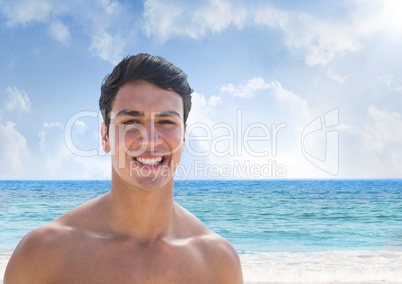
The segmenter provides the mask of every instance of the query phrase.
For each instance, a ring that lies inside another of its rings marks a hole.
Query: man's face
[[[107,152],[111,151],[112,156],[113,178],[116,182],[120,181],[145,191],[150,191],[172,183],[174,171],[180,162],[184,140],[183,109],[183,102],[181,96],[172,90],[165,90],[146,81],[140,80],[123,85],[119,90],[112,105],[111,116],[111,122],[109,128],[109,136],[103,126],[102,135],[105,141],[103,149]]]

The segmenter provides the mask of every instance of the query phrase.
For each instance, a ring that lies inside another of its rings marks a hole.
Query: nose
[[[148,149],[152,151],[154,151],[155,150],[155,146],[157,146],[162,144],[162,140],[160,136],[160,134],[158,130],[155,126],[152,121],[148,121],[144,126],[144,128],[141,134],[140,141],[140,146]]]

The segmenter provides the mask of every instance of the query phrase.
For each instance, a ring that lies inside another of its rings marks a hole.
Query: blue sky
[[[399,20],[402,9],[401,1],[359,1],[261,1],[219,0],[199,1],[165,0],[127,1],[100,0],[78,1],[24,0],[0,1],[0,179],[106,179],[110,177],[110,157],[104,154],[99,145],[100,117],[98,111],[99,88],[103,79],[124,56],[144,52],[163,56],[184,70],[194,91],[193,107],[188,124],[186,149],[177,175],[179,179],[247,178],[402,178],[402,80],[401,67],[402,26]]]

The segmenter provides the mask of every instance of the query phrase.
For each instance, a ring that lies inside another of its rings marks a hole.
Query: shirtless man
[[[243,282],[239,256],[230,243],[204,226],[201,221],[173,200],[173,174],[181,158],[186,120],[191,107],[191,89],[182,70],[162,58],[144,54],[139,54],[122,60],[105,80],[101,89],[100,108],[105,120],[101,128],[104,152],[111,153],[112,167],[112,184],[109,192],[68,212],[56,220],[29,233],[19,244],[10,259],[5,275],[4,284],[77,284],[106,283],[119,284],[130,283],[215,284],[239,284]]]

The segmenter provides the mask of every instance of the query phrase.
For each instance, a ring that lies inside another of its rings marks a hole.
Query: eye
[[[139,124],[140,124],[140,121],[139,120],[131,119],[130,120],[126,120],[121,123],[124,125]]]
[[[162,120],[157,123],[159,124],[170,125],[175,124],[173,121],[169,120]]]

